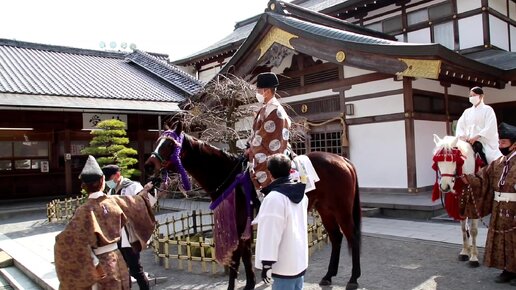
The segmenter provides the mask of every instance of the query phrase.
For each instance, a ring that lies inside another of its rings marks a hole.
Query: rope
[[[314,127],[323,126],[332,122],[336,121],[340,121],[340,122],[342,126],[341,145],[343,147],[349,147],[349,143],[346,132],[346,125],[343,112],[337,117],[335,117],[319,123],[310,122],[306,120],[304,122],[303,126],[308,130],[310,126]]]

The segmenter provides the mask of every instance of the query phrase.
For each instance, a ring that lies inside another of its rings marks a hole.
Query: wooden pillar
[[[65,164],[65,186],[67,196],[72,194],[72,169],[71,150],[71,146],[70,129],[65,129],[64,140],[64,150],[65,154],[64,158]]]
[[[452,135],[450,119],[449,108],[449,99],[448,90],[448,86],[444,86],[444,102],[445,106],[446,122],[446,134],[448,135]]]
[[[414,113],[412,83],[412,78],[407,77],[403,77],[403,91],[404,99],[405,121],[405,131],[406,147],[407,169],[407,184],[409,193],[413,193],[417,192],[417,180],[416,167],[415,144],[415,140],[414,119],[413,117]]]

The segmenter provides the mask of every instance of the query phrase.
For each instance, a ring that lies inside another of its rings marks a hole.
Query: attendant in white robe
[[[486,160],[488,164],[500,157],[502,155],[499,149],[499,141],[496,116],[491,106],[484,104],[484,91],[479,87],[475,87],[470,90],[470,95],[469,99],[472,107],[466,109],[458,121],[456,129],[456,136],[474,146],[475,142],[479,141],[482,145]]]

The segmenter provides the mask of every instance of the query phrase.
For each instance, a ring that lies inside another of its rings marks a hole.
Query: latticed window
[[[331,132],[322,132],[310,133],[310,140],[303,141],[291,142],[291,145],[294,152],[299,155],[314,151],[318,151],[329,152],[334,153],[339,155],[343,155],[341,143],[341,139],[342,131],[333,131]]]
[[[338,131],[334,132],[330,132],[312,133],[310,135],[310,147],[311,151],[321,151],[334,153],[342,156],[341,136],[342,132]]]
[[[306,142],[304,139],[303,141],[291,142],[292,150],[298,155],[303,155],[307,153],[308,153],[307,150]]]

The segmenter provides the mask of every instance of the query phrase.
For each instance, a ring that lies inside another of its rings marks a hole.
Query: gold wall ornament
[[[275,3],[271,3],[270,8],[270,10],[274,11],[275,9]]]
[[[343,51],[338,51],[336,54],[336,60],[339,62],[343,62],[345,60],[346,56],[345,52]]]
[[[306,113],[308,110],[308,106],[306,104],[302,104],[301,107],[301,111],[302,113]]]
[[[441,60],[430,60],[410,59],[400,58],[399,60],[405,63],[408,67],[402,72],[395,73],[399,75],[410,77],[419,77],[433,79],[438,79],[441,67]]]
[[[294,49],[290,42],[291,38],[299,38],[295,35],[276,27],[272,27],[268,33],[264,37],[260,42],[257,47],[258,50],[260,50],[260,55],[258,59],[259,61],[263,56],[275,42],[291,49]]]

